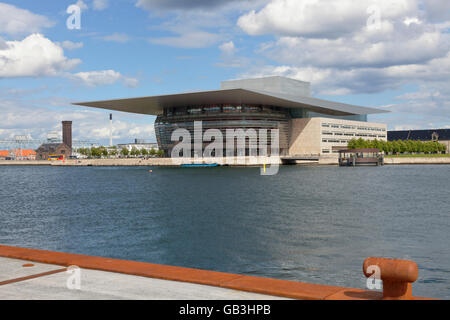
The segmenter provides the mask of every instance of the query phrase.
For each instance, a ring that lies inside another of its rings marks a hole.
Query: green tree
[[[129,150],[126,148],[122,148],[120,152],[121,155],[125,157],[128,157],[129,153]]]
[[[117,148],[114,149],[109,152],[109,156],[116,157],[118,154]]]
[[[132,149],[130,153],[130,155],[135,157],[139,155],[140,155],[140,151],[135,147],[132,147]]]
[[[101,148],[93,147],[92,147],[90,151],[92,157],[96,158],[100,158],[102,156],[102,152]]]

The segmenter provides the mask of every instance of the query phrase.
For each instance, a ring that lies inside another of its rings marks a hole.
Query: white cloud
[[[101,70],[99,71],[95,71],[81,72],[68,76],[73,80],[80,82],[88,87],[92,87],[110,85],[114,84],[119,81],[123,81],[124,85],[130,88],[136,88],[139,84],[139,80],[135,78],[123,76],[121,73],[113,70]]]
[[[360,0],[356,1],[352,0],[305,0],[301,1],[293,0],[272,0],[269,4],[259,11],[253,10],[239,18],[238,25],[246,32],[251,35],[274,34],[289,36],[318,37],[336,38],[343,35],[348,34],[367,25],[367,22],[370,16],[367,12],[367,8],[374,5],[378,7],[381,13],[382,19],[392,19],[414,11],[417,5],[415,0],[398,0],[394,1],[390,0]]]
[[[230,56],[235,54],[236,50],[236,48],[232,40],[228,42],[224,43],[219,46],[219,48],[222,52],[223,56],[224,55]]]
[[[383,67],[395,65],[403,65],[423,63],[439,57],[445,56],[450,47],[450,39],[448,35],[443,35],[437,30],[420,30],[415,26],[400,25],[395,32],[382,36],[378,39],[372,37],[362,30],[351,37],[334,39],[308,39],[300,37],[282,37],[275,42],[265,45],[260,52],[264,53],[282,63],[287,63],[299,66],[332,67],[340,68],[369,67]]]
[[[63,48],[40,34],[33,34],[20,41],[6,41],[6,48],[0,50],[0,77],[26,77],[49,76],[55,76],[59,75],[63,72],[71,69],[82,62],[78,59],[69,59],[64,56],[64,52]]]
[[[4,3],[0,3],[0,33],[2,33],[15,36],[16,35],[28,34],[32,33],[41,32],[43,29],[52,27],[55,24],[46,17],[41,15],[35,14],[27,10],[16,7],[16,6]]]
[[[106,9],[109,5],[108,0],[93,0],[93,8],[100,11]]]
[[[122,75],[120,73],[113,70],[101,70],[103,71],[98,71],[80,72],[73,75],[74,79],[78,79],[84,84],[88,86],[93,87],[103,85],[110,85],[116,82],[121,79]]]
[[[60,45],[63,48],[69,50],[74,50],[79,49],[83,47],[83,43],[81,42],[74,42],[66,40],[66,41],[61,42]]]
[[[118,81],[122,81],[125,86],[131,88],[136,88],[139,84],[139,79],[125,76],[118,72],[113,70],[107,70],[80,72],[73,74],[67,72],[79,65],[82,61],[78,59],[69,59],[65,57],[63,48],[71,50],[81,48],[83,43],[76,43],[69,41],[64,41],[61,43],[55,43],[40,34],[33,34],[20,41],[7,41],[0,44],[0,78],[27,77],[53,76],[66,78],[80,82],[85,85],[91,87],[114,84]]]

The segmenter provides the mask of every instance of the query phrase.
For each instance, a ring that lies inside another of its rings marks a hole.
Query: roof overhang
[[[155,96],[135,98],[73,103],[75,105],[106,109],[124,112],[153,115],[158,115],[163,114],[164,108],[215,104],[238,104],[261,105],[269,105],[293,109],[300,108],[304,108],[316,112],[335,116],[362,115],[382,113],[386,113],[387,111],[371,108],[357,106],[309,97],[288,95],[286,94],[244,89],[226,89],[222,90],[195,92]]]

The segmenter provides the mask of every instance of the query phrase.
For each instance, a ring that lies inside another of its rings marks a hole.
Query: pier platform
[[[14,247],[0,245],[0,299],[7,300],[23,299],[44,300],[56,300],[99,299],[103,300],[120,299],[175,300],[265,300],[288,299],[329,300],[378,300],[383,298],[382,292],[306,283],[195,269],[131,261]]]

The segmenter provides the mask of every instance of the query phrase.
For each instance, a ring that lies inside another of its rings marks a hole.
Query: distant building
[[[11,150],[4,150],[0,151],[0,160],[35,160],[36,154],[35,150],[29,149],[15,149]]]
[[[279,133],[277,144],[281,156],[312,154],[325,154],[336,153],[341,149],[345,149],[351,139],[386,140],[387,128],[385,124],[368,122],[368,115],[373,114],[385,113],[385,110],[357,106],[315,98],[311,96],[310,83],[282,77],[268,77],[264,78],[223,81],[219,90],[114,100],[75,103],[78,105],[157,116],[155,123],[155,132],[159,147],[168,157],[179,142],[172,140],[172,134],[179,128],[189,132],[192,144],[195,137],[195,123],[202,120],[202,136],[210,129],[219,130],[224,138],[227,131],[240,129],[250,131],[272,130],[277,129]],[[210,143],[203,141],[202,150],[191,150],[191,156],[198,156],[198,152],[203,152]],[[249,142],[245,144],[245,155],[250,154]],[[233,155],[243,155],[242,151],[235,147]],[[272,140],[267,140],[267,149],[271,150]],[[229,155],[224,144],[223,154]]]
[[[63,143],[46,143],[41,145],[36,151],[36,160],[48,160],[49,156],[56,155],[62,155],[65,159],[69,158],[72,154],[72,121],[62,121],[63,129]]]
[[[429,129],[427,130],[414,130],[392,131],[388,131],[388,141],[405,140],[419,140],[424,142],[429,141],[437,141],[443,144],[447,147],[447,153],[450,153],[450,129]]]
[[[158,151],[159,150],[158,145],[157,143],[147,143],[144,141],[136,138],[134,143],[124,144],[118,144],[117,146],[119,151],[125,148],[126,149],[129,151],[130,151],[134,148],[138,149],[139,150],[145,149],[148,151],[152,149],[153,149],[156,151]]]

